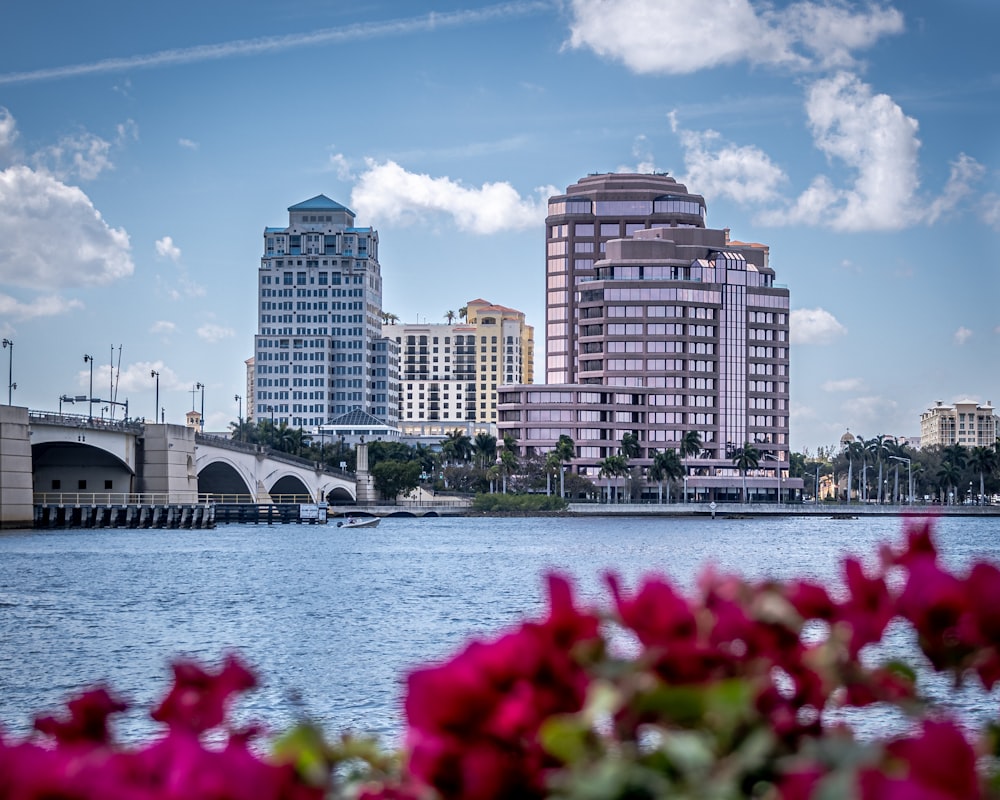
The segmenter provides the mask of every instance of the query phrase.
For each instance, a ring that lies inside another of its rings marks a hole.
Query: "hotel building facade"
[[[920,417],[921,435],[920,444],[921,448],[933,446],[947,446],[957,444],[970,448],[979,446],[986,447],[993,447],[1000,429],[1000,422],[990,401],[981,406],[978,402],[971,400],[964,400],[948,406],[939,401]]]
[[[382,281],[378,253],[378,232],[371,227],[356,227],[354,212],[322,194],[288,208],[288,227],[266,227],[263,236],[264,250],[258,274],[258,324],[253,357],[253,392],[247,391],[247,416],[250,421],[268,419],[313,431],[329,420],[358,409],[393,426],[398,422],[398,354],[395,342],[382,335]]]
[[[702,444],[698,456],[684,461],[691,476],[684,481],[692,500],[736,501],[744,481],[731,460],[734,450],[749,442],[761,453],[760,467],[745,478],[752,499],[772,499],[801,491],[801,479],[786,480],[789,458],[789,291],[776,283],[767,246],[730,240],[729,230],[707,228],[705,200],[666,175],[605,174],[588,176],[549,200],[546,228],[546,384],[505,387],[500,392],[498,433],[513,435],[523,456],[550,451],[563,433],[574,439],[576,452],[571,468],[599,484],[602,459],[620,453],[621,439],[631,433],[639,442],[639,457],[630,460],[631,467],[648,468],[657,449],[677,448],[687,431],[697,431]]]
[[[526,322],[524,312],[476,298],[465,305],[465,320],[456,324],[397,324],[383,326],[383,333],[398,346],[400,365],[400,401],[399,426],[405,438],[441,440],[456,428],[473,437],[480,432],[496,435],[497,393],[502,384],[530,384],[533,380],[534,331]]]

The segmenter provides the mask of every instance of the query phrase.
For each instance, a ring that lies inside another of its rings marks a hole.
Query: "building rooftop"
[[[354,212],[342,205],[322,194],[289,207],[287,211],[323,210],[342,211],[346,211],[354,217]]]

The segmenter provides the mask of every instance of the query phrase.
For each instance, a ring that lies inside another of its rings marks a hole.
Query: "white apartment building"
[[[921,415],[921,447],[944,446],[959,444],[969,448],[980,446],[992,447],[1000,430],[997,416],[989,400],[982,407],[975,401],[967,399],[951,405],[946,405],[940,401]]]
[[[442,437],[458,427],[473,436],[480,431],[495,434],[497,390],[503,384],[531,383],[533,376],[533,327],[526,324],[523,312],[477,298],[466,304],[464,322],[440,324],[400,324],[383,326],[384,335],[397,344],[400,358],[399,425],[405,437]]]
[[[288,227],[266,227],[263,234],[264,246],[258,277],[258,324],[253,362],[253,391],[247,391],[247,416],[251,421],[264,418],[313,431],[331,419],[358,409],[394,426],[398,407],[397,358],[395,344],[382,336],[382,280],[378,258],[379,234],[371,227],[356,227],[354,212],[322,194],[288,208]]]

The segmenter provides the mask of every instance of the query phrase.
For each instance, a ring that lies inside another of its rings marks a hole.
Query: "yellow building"
[[[383,326],[383,335],[399,345],[399,426],[405,436],[444,436],[458,427],[472,435],[483,431],[495,434],[497,390],[503,384],[531,383],[533,379],[534,349],[533,327],[526,324],[524,312],[478,299],[468,302],[464,310],[465,322],[436,324],[399,324]]]

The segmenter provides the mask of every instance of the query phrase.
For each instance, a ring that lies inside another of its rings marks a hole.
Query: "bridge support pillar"
[[[31,528],[34,521],[32,461],[28,416],[28,409],[23,407],[0,406],[0,529]]]
[[[165,503],[188,503],[197,501],[198,491],[197,475],[195,467],[195,433],[192,427],[169,424],[146,424],[144,432],[141,492],[165,495]]]

